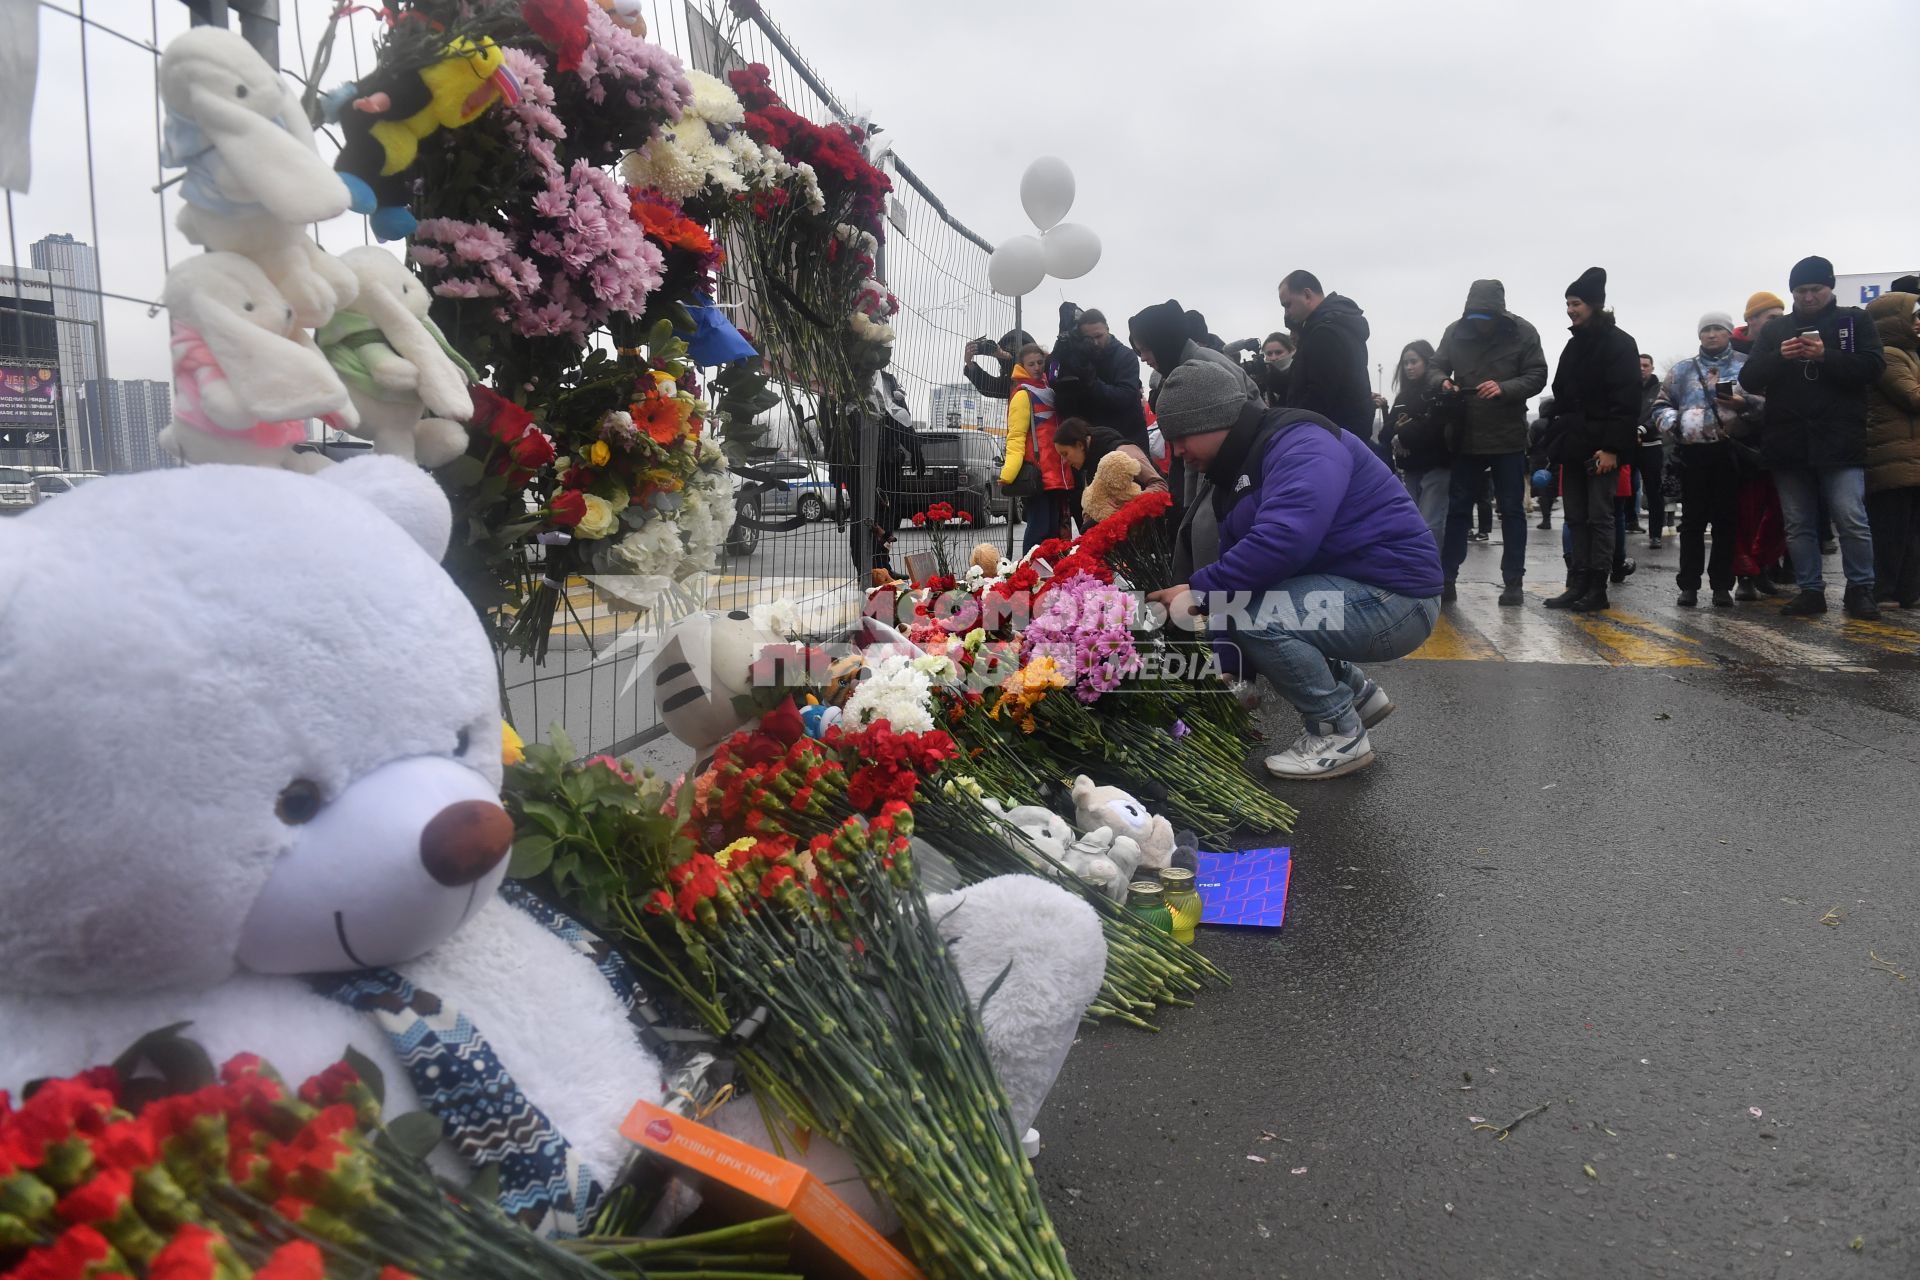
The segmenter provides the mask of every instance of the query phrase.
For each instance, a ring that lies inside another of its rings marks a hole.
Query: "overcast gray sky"
[[[1617,318],[1662,363],[1695,350],[1694,323],[1710,308],[1735,312],[1759,288],[1784,294],[1792,262],[1819,252],[1843,272],[1920,269],[1920,169],[1913,164],[1920,105],[1912,58],[1920,49],[1920,3],[1871,0],[1836,7],[1784,2],[1457,0],[1254,3],[1058,0],[1015,7],[921,3],[884,13],[854,0],[768,0],[767,7],[828,82],[892,131],[897,149],[957,214],[990,240],[1032,230],[1017,200],[1020,172],[1037,154],[1057,153],[1075,169],[1080,193],[1071,216],[1101,233],[1105,257],[1092,276],[1034,294],[1050,308],[1062,293],[1117,320],[1169,295],[1203,312],[1227,340],[1281,328],[1275,287],[1287,270],[1302,266],[1362,305],[1373,325],[1372,359],[1387,365],[1415,337],[1437,341],[1476,276],[1503,279],[1511,308],[1539,326],[1551,361],[1565,341],[1563,290],[1587,265],[1605,266]]]
[[[1205,312],[1222,337],[1258,336],[1280,325],[1274,285],[1289,268],[1306,267],[1366,309],[1374,328],[1373,360],[1388,365],[1406,340],[1437,337],[1478,275],[1504,279],[1512,308],[1540,326],[1551,359],[1563,342],[1562,290],[1586,265],[1604,265],[1619,321],[1663,362],[1692,350],[1694,320],[1708,308],[1735,311],[1756,288],[1784,293],[1789,266],[1804,253],[1824,253],[1842,273],[1920,268],[1920,172],[1912,163],[1920,94],[1910,69],[1920,42],[1920,5],[1908,0],[1857,0],[1843,8],[1777,0],[1567,5],[1536,0],[1358,1],[1342,4],[1047,0],[1016,10],[979,4],[766,0],[768,11],[849,105],[869,112],[957,215],[990,240],[1031,230],[1017,200],[1019,174],[1035,155],[1057,153],[1076,170],[1080,195],[1071,216],[1101,233],[1106,255],[1092,276],[1064,287],[1066,296],[1124,317],[1169,295]],[[154,160],[153,57],[97,32],[90,37],[101,255],[109,290],[156,297],[164,274]],[[51,230],[91,239],[75,23],[44,11],[33,193],[15,200],[18,251]],[[107,311],[115,375],[166,377],[164,322],[117,303]],[[284,63],[300,62],[296,17],[309,55],[327,12],[323,0],[285,0]],[[92,0],[94,18],[146,40],[153,20],[147,0]],[[186,25],[183,5],[159,0],[160,41]],[[327,230],[329,248],[361,243],[357,221]],[[1050,280],[1029,304],[1049,314],[1064,288]],[[351,73],[350,49],[342,47],[331,80]]]

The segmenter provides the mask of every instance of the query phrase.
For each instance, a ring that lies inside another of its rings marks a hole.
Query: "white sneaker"
[[[1355,709],[1361,719],[1363,728],[1370,729],[1383,721],[1396,709],[1396,705],[1375,681],[1368,679],[1362,695],[1356,699]]]
[[[1349,737],[1335,733],[1328,737],[1306,730],[1288,750],[1266,758],[1265,767],[1274,777],[1291,780],[1317,780],[1335,777],[1362,769],[1375,761],[1364,727],[1357,734]]]

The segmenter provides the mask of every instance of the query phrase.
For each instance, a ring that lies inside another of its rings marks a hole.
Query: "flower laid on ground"
[[[1079,700],[1090,703],[1118,688],[1124,679],[1141,669],[1131,627],[1135,608],[1133,596],[1091,575],[1076,575],[1054,584],[1042,596],[1035,615],[1021,637],[1023,658],[1046,655],[1072,683]]]
[[[898,1214],[921,1267],[936,1280],[978,1275],[1067,1277],[1069,1267],[1017,1142],[978,1021],[914,882],[912,799],[920,782],[952,759],[952,742],[942,733],[900,733],[883,723],[808,738],[790,699],[720,746],[705,795],[693,803],[676,856],[634,888],[628,932],[654,955],[693,1005],[724,1029],[727,1009],[766,1008],[773,1022],[754,1048],[756,1084],[795,1123],[844,1147]],[[935,1159],[905,1159],[907,1151],[937,1151]]]
[[[370,1140],[381,1119],[377,1089],[343,1061],[291,1091],[259,1058],[244,1053],[227,1061],[215,1079],[199,1047],[168,1033],[156,1033],[135,1047],[188,1078],[128,1081],[112,1066],[42,1083],[16,1109],[0,1091],[0,1276],[28,1280],[121,1276],[133,1280],[321,1280],[329,1277],[407,1280],[411,1277],[591,1277],[601,1273],[520,1227],[505,1215],[438,1184],[423,1164],[394,1143]]]

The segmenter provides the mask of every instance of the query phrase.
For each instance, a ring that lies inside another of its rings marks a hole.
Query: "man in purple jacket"
[[[1306,728],[1290,748],[1265,760],[1275,777],[1304,780],[1340,776],[1373,763],[1367,732],[1395,708],[1385,691],[1354,664],[1403,657],[1425,642],[1437,619],[1444,579],[1435,542],[1407,491],[1363,441],[1315,413],[1250,404],[1230,369],[1193,361],[1176,369],[1160,388],[1159,424],[1173,451],[1208,480],[1196,503],[1210,503],[1220,529],[1220,557],[1194,572],[1190,583],[1152,594],[1178,621],[1203,611],[1214,629],[1229,628],[1249,674],[1263,674],[1300,713]]]

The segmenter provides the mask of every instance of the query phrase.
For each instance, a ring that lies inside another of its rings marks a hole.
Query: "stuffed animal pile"
[[[374,439],[378,450],[437,466],[465,451],[471,371],[430,326],[424,289],[392,254],[368,247],[334,259],[312,239],[308,227],[346,213],[356,197],[319,155],[298,96],[238,33],[200,26],[170,41],[160,61],[161,98],[166,112],[163,164],[184,170],[178,229],[208,253],[179,262],[168,275],[162,298],[172,321],[175,413],[160,439],[165,450],[184,461],[241,463],[313,472],[329,464],[318,454],[297,452],[311,419]]]

